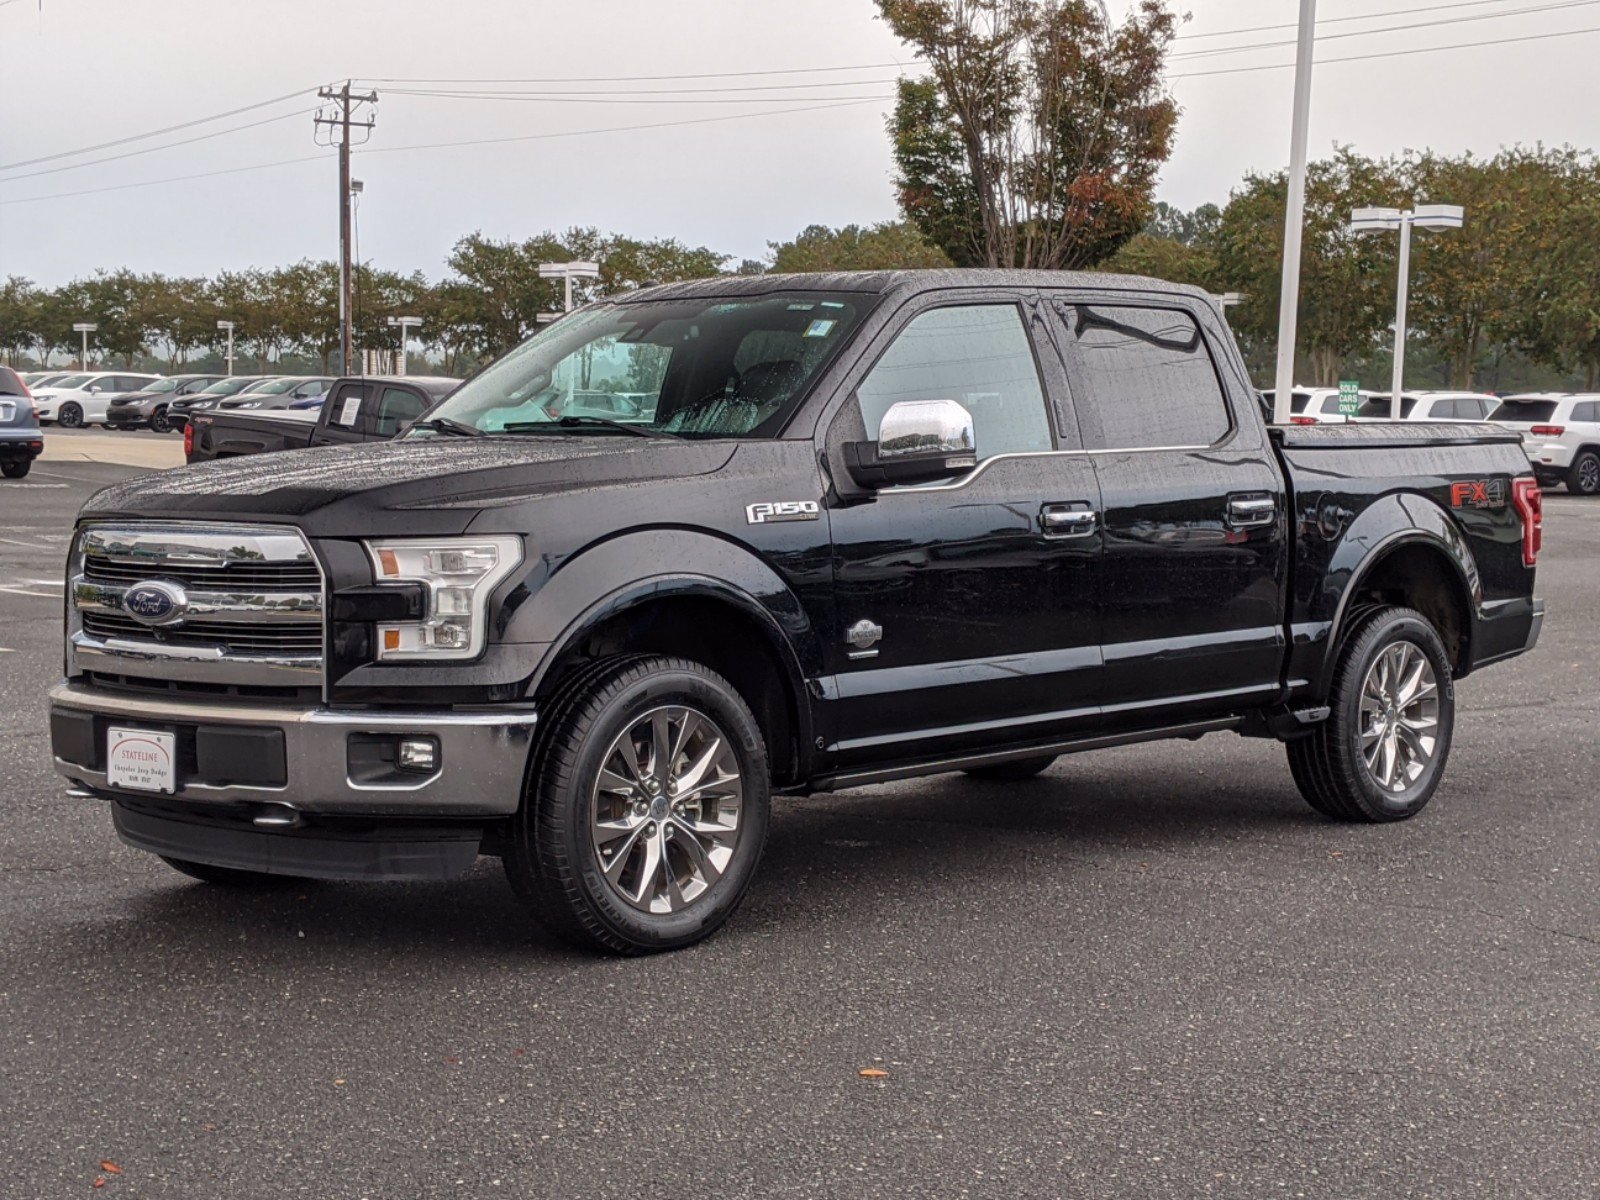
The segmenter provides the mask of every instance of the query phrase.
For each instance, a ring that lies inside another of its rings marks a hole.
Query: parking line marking
[[[40,598],[59,599],[61,598],[53,593],[28,591],[21,588],[0,585],[0,594],[14,595]]]

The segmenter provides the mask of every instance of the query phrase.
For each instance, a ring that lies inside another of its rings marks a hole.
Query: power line
[[[661,96],[739,92],[800,91],[824,88],[886,85],[897,82],[897,77],[856,80],[834,80],[812,83],[749,85],[721,85],[705,87],[621,89],[609,88],[578,90],[524,92],[493,90],[486,88],[417,88],[385,87],[385,94],[448,95],[532,95],[611,96],[618,95]]]
[[[316,108],[308,108],[213,132],[169,143],[128,151],[123,153],[9,177],[0,180],[0,187],[21,180],[76,170],[192,144],[315,112]]]
[[[891,62],[848,66],[839,66],[701,73],[586,77],[496,78],[471,77],[467,78],[429,77],[397,78],[377,78],[361,77],[360,82],[368,84],[423,84],[427,83],[484,84],[519,84],[614,83],[764,77],[782,75],[893,69],[903,68],[903,63]]]
[[[159,129],[55,154],[0,165],[0,170],[8,170],[90,153],[182,130],[269,106],[312,93],[315,88],[305,88],[267,100]]]
[[[1315,40],[1319,43],[1451,25],[1529,15],[1578,8],[1591,7],[1600,0],[1559,0],[1555,2],[1520,9],[1497,12],[1461,15],[1440,20],[1415,22],[1401,25],[1317,35]],[[1291,46],[1296,44],[1294,39],[1240,46],[1212,48],[1171,54],[1168,59],[1188,59]]]
[[[544,103],[576,103],[598,105],[670,105],[791,104],[801,99],[822,102],[839,102],[893,98],[885,95],[845,95],[821,97],[784,96],[780,97],[733,97],[680,99],[652,97],[634,99],[619,97],[607,98],[559,93],[537,94],[426,92],[387,89],[385,96],[401,95],[424,98],[439,98],[463,100],[496,100]]]
[[[1509,3],[1513,0],[1453,0],[1453,2],[1384,12],[1336,17],[1318,17],[1318,26],[1361,20],[1378,19],[1459,8],[1481,7],[1486,5]],[[1291,22],[1214,31],[1180,33],[1176,39],[1180,41],[1291,29],[1297,29],[1296,23]]]
[[[1392,58],[1428,53],[1541,41],[1553,38],[1600,33],[1600,26],[1581,29],[1554,31],[1539,34],[1505,37],[1450,45],[1422,47],[1317,60],[1318,66]],[[1243,67],[1221,68],[1214,70],[1168,75],[1169,80],[1249,73],[1262,71],[1292,69],[1294,63],[1280,63]]]
[[[22,204],[109,192],[113,192],[261,170],[282,166],[317,161],[326,161],[329,155],[319,154],[250,165],[152,180],[35,196],[0,200],[0,206]]]

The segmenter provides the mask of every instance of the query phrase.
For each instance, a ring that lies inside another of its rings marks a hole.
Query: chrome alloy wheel
[[[1592,455],[1587,455],[1578,463],[1578,486],[1577,490],[1586,495],[1590,495],[1600,492],[1600,459]]]
[[[1361,750],[1369,775],[1382,790],[1404,793],[1424,772],[1437,751],[1440,706],[1438,680],[1427,656],[1411,642],[1399,641],[1385,648],[1370,667],[1360,695]]]
[[[733,856],[740,836],[743,783],[738,757],[725,732],[703,712],[671,705],[643,713],[615,740],[604,756],[594,788],[591,834],[604,876],[616,894],[634,908],[657,915],[680,911],[717,883]]]

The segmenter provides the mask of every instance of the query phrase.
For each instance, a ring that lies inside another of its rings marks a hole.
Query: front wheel
[[[84,416],[82,407],[75,402],[69,402],[62,405],[57,416],[58,423],[65,428],[81,428],[84,423]]]
[[[1387,822],[1411,818],[1429,803],[1438,787],[1451,747],[1454,716],[1453,679],[1449,659],[1434,627],[1422,614],[1405,607],[1378,609],[1359,624],[1341,649],[1329,698],[1331,715],[1306,737],[1287,744],[1290,767],[1299,790],[1312,807],[1333,819],[1364,822]]]
[[[165,407],[155,409],[152,413],[149,420],[149,426],[152,431],[158,433],[166,433],[171,430],[172,426],[167,414]]]
[[[762,733],[744,700],[731,684],[702,664],[679,658],[641,657],[599,665],[553,705],[522,805],[514,819],[503,863],[511,884],[534,916],[552,932],[574,944],[624,955],[678,949],[703,939],[725,922],[745,895],[762,852],[770,813],[769,766]]]
[[[1592,496],[1600,494],[1600,455],[1591,450],[1584,450],[1575,458],[1569,470],[1566,481],[1569,492],[1585,496]]]
[[[25,459],[0,464],[0,474],[7,478],[18,479],[25,477],[31,469],[32,461]]]

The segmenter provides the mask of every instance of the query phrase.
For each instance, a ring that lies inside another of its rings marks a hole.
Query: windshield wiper
[[[446,417],[434,417],[414,422],[412,428],[420,428],[429,429],[458,436],[477,437],[485,436],[484,431],[474,426]]]
[[[644,426],[634,425],[599,417],[569,415],[546,421],[508,423],[504,428],[505,432],[539,432],[549,429],[553,426],[565,429],[591,428],[616,430],[637,437],[677,440],[681,440],[678,435]]]

